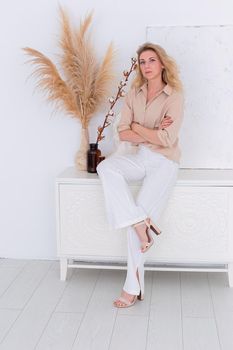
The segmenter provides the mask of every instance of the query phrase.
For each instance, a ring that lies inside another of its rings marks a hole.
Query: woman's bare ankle
[[[149,241],[148,240],[148,238],[146,232],[147,227],[144,221],[140,221],[142,222],[136,224],[136,227],[134,224],[134,228],[141,242]]]

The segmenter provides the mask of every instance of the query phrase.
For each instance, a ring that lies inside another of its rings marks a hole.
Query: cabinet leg
[[[65,281],[67,276],[68,263],[68,259],[64,258],[60,258],[60,277],[61,281]]]
[[[233,263],[229,263],[231,264],[228,264],[228,276],[229,286],[232,287],[233,287]]]

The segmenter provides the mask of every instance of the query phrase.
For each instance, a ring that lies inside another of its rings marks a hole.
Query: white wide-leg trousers
[[[149,217],[156,224],[160,215],[166,204],[172,189],[176,181],[178,169],[178,164],[140,144],[137,154],[121,155],[113,155],[104,160],[98,165],[97,170],[102,183],[104,193],[106,212],[110,226],[116,229],[126,227],[128,227],[127,233],[128,247],[127,272],[126,280],[123,288],[127,293],[135,295],[144,294],[144,267],[145,253],[141,253],[140,241],[132,225]],[[136,199],[132,195],[131,191],[129,187],[129,182],[143,179],[142,184]]]

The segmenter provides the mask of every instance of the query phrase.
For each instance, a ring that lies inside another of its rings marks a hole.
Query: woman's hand
[[[137,122],[132,122],[131,125],[131,130],[137,133],[138,128],[140,128],[140,124],[136,123]]]
[[[159,130],[164,129],[170,126],[173,122],[172,118],[168,116],[164,116],[164,117],[161,122],[158,128]]]

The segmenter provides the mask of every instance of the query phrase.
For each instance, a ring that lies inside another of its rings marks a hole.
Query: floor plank
[[[148,316],[136,316],[118,315],[116,321],[112,338],[110,345],[109,350],[127,350],[131,349],[136,350],[142,350],[146,349],[147,332],[148,322]]]
[[[18,266],[12,267],[4,266],[0,266],[0,296],[2,296],[14,281],[21,272],[22,271],[24,267],[21,266],[17,267]]]
[[[222,350],[233,350],[233,288],[229,288],[228,282],[228,278],[226,274],[209,273],[209,280],[210,286],[213,302],[215,313],[216,322],[219,336],[221,347]]]
[[[187,318],[187,317],[183,319],[183,326],[184,346],[184,350],[205,350],[209,349],[214,350],[221,350],[217,332],[216,325],[214,319],[210,318]]]
[[[208,280],[207,273],[201,272],[183,272],[181,275],[182,300],[182,308],[184,317],[201,317],[214,318],[213,307]]]
[[[65,291],[59,303],[56,308],[56,312],[85,312],[89,301],[94,289],[97,278],[98,279],[100,271],[95,269],[91,270],[81,269],[75,271],[72,276],[70,282]]]
[[[119,271],[103,270],[98,280],[91,299],[82,322],[74,345],[72,350],[108,350],[115,321],[117,310],[112,303],[116,296],[119,295],[125,276],[125,272]]]
[[[20,312],[20,310],[1,309],[0,310],[0,343],[1,343],[3,339],[13,324],[17,318]],[[1,349],[1,345],[0,347]]]
[[[209,273],[209,277],[208,275],[209,280],[210,288],[213,300],[214,307],[215,311],[220,311],[233,312],[233,288],[230,288],[228,284],[228,279],[226,274],[222,273]]]
[[[221,346],[221,350],[232,350],[233,348],[233,312],[229,312],[221,311],[223,312],[218,311],[216,314],[216,320],[218,332],[219,337]]]
[[[79,327],[83,316],[83,314],[79,313],[63,313],[55,312],[49,322],[42,336],[39,341],[38,345],[35,348],[35,350],[70,350],[73,344]]]
[[[10,350],[17,349],[19,344],[22,350],[32,350],[38,341],[52,314],[68,282],[60,282],[57,271],[49,271],[46,276],[33,295],[9,331],[1,344],[0,349],[3,350]]]
[[[0,267],[4,267],[15,268],[21,269],[27,265],[27,264],[32,262],[33,260],[16,259],[11,259],[1,258],[0,260],[1,262]]]
[[[181,302],[180,279],[179,272],[155,272],[153,282],[150,317],[149,321],[147,349],[152,350],[157,349],[162,350],[166,350],[170,349],[175,350],[182,350],[182,323]]]
[[[33,261],[27,264],[22,271],[14,280],[6,291],[2,295],[0,298],[0,308],[22,309],[28,301],[39,284],[41,280],[45,275],[52,263],[48,261]]]

